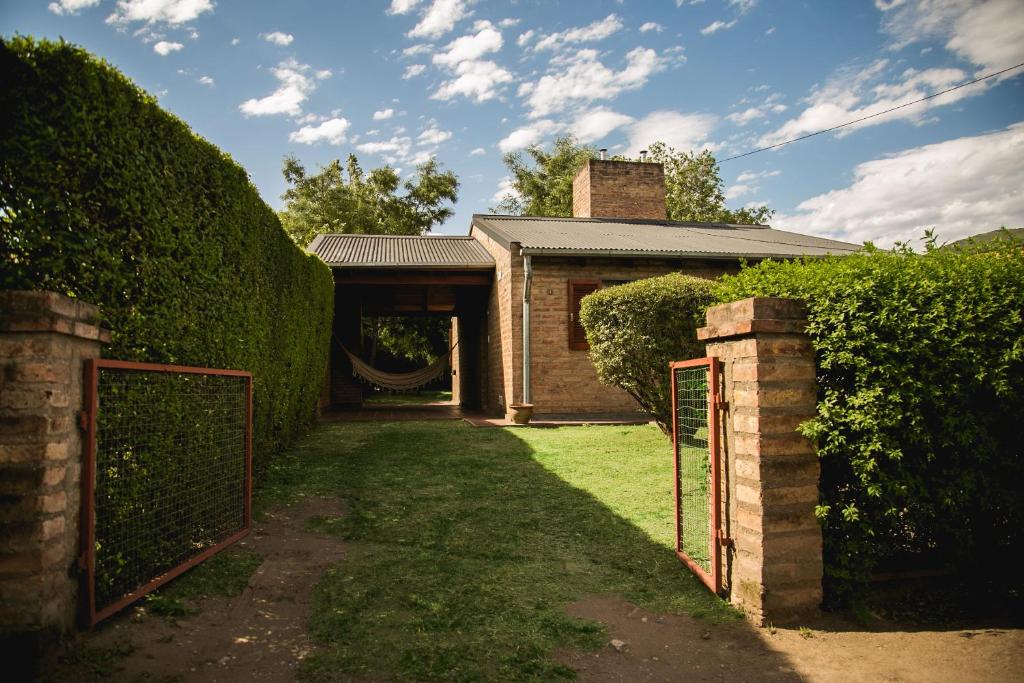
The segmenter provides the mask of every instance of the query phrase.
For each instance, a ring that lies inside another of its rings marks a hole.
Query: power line
[[[1004,69],[949,88],[945,90],[925,96],[917,100],[896,106],[885,110],[825,129],[748,152],[720,160],[718,163],[723,163],[773,149],[855,124],[863,121],[881,116],[945,94],[989,79],[1019,68],[1024,67],[1024,62]]]

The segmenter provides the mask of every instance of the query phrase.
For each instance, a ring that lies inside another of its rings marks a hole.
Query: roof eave
[[[805,258],[826,258],[830,256],[847,255],[855,253],[854,251],[817,254],[751,253],[738,253],[637,250],[550,248],[523,247],[521,253],[531,255],[568,256],[590,256],[632,258],[697,258],[709,260],[766,259],[779,258],[786,259]]]

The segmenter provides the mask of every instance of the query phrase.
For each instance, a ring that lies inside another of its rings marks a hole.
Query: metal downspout
[[[522,402],[528,405],[531,401],[530,380],[531,351],[530,332],[530,302],[532,282],[532,266],[530,254],[524,254],[524,283],[522,312],[523,362],[523,379]]]

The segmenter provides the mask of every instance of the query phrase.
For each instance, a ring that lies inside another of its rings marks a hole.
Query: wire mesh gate
[[[676,553],[680,560],[715,593],[721,592],[721,499],[718,413],[719,397],[718,362],[716,358],[693,359],[670,364],[672,399],[673,440],[675,466]]]
[[[86,439],[82,478],[81,527],[82,531],[80,563],[86,578],[86,616],[92,626],[243,537],[251,527],[252,445],[252,375],[248,372],[94,359],[86,361],[84,386],[87,405],[81,417]]]

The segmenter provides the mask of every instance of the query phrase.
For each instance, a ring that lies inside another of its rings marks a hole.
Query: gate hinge
[[[78,412],[78,422],[80,429],[85,430],[89,429],[89,413],[84,410]]]
[[[723,411],[728,411],[729,407],[729,401],[720,400],[715,403],[717,409]]]
[[[734,542],[732,538],[725,535],[724,531],[720,529],[716,532],[720,545],[730,548],[734,547]]]

